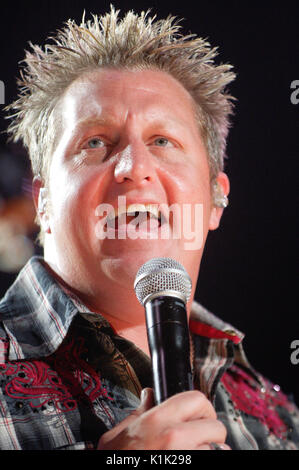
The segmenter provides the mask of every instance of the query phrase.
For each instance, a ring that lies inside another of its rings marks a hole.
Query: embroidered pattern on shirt
[[[107,394],[107,390],[102,386],[99,375],[82,357],[85,350],[83,338],[77,338],[75,343],[74,338],[62,345],[57,352],[41,361],[37,360],[26,361],[24,360],[17,362],[13,361],[0,365],[0,374],[9,378],[5,388],[5,392],[10,398],[21,400],[29,400],[29,403],[32,408],[40,408],[47,404],[54,405],[58,412],[67,412],[76,409],[78,400],[88,401],[90,404],[98,398],[103,397],[109,398]]]
[[[247,414],[258,418],[268,429],[270,433],[281,439],[287,439],[288,428],[279,415],[277,410],[277,406],[286,407],[289,405],[287,398],[282,392],[276,391],[272,384],[267,381],[264,388],[259,387],[254,379],[241,368],[234,365],[223,376],[221,380],[225,387],[231,395],[231,398],[237,408]]]

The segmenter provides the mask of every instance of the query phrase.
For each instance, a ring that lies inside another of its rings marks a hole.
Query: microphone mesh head
[[[183,266],[178,262],[170,258],[154,258],[141,266],[136,275],[134,286],[136,295],[140,303],[144,305],[148,297],[154,294],[159,295],[171,295],[180,297],[186,302],[190,299],[192,283],[189,276]]]

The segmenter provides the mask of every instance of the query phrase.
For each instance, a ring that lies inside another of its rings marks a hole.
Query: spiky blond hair
[[[196,105],[198,122],[208,152],[209,158],[211,181],[223,169],[227,137],[232,111],[232,103],[233,97],[226,93],[226,86],[236,78],[229,64],[215,65],[214,59],[217,54],[217,48],[212,48],[207,41],[194,35],[182,36],[180,23],[173,15],[161,20],[149,16],[149,11],[137,14],[130,10],[122,19],[112,5],[110,12],[102,16],[92,15],[92,20],[85,21],[85,12],[81,24],[77,25],[73,20],[68,20],[62,30],[57,31],[56,37],[48,38],[54,42],[43,47],[30,44],[32,51],[27,51],[24,60],[25,65],[21,70],[18,82],[20,93],[17,100],[7,107],[12,121],[8,127],[8,133],[14,141],[22,140],[29,153],[32,164],[33,174],[38,175],[46,182],[55,140],[55,129],[53,111],[67,87],[82,74],[103,67],[110,67],[132,69],[152,69],[164,71],[170,74],[182,84],[194,99]]]

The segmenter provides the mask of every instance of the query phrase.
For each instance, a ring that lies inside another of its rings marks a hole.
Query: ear
[[[39,218],[40,222],[42,228],[45,233],[51,233],[49,221],[49,216],[47,208],[47,200],[48,202],[47,190],[44,186],[44,184],[41,177],[34,177],[32,185],[32,194],[36,211]]]
[[[215,204],[214,197],[214,192],[212,188],[212,207],[210,216],[209,227],[210,230],[214,230],[218,228],[220,223],[221,218],[223,213],[224,207],[219,207],[219,206]],[[228,196],[230,188],[230,185],[229,180],[226,174],[222,172],[219,172],[216,179],[216,183],[218,183],[218,187],[220,192],[222,196]]]

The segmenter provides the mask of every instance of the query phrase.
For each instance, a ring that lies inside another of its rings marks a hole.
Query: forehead
[[[170,118],[184,121],[188,125],[191,121],[195,122],[195,104],[191,96],[183,86],[174,78],[165,72],[154,70],[147,70],[131,71],[125,70],[103,69],[87,73],[80,77],[68,87],[61,101],[61,107],[62,117],[67,120],[68,125],[74,124],[83,119],[93,116],[100,116],[104,113],[109,114],[110,119],[117,119],[130,113],[145,115],[150,118],[167,116]]]

